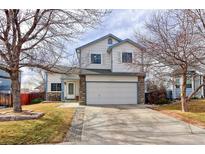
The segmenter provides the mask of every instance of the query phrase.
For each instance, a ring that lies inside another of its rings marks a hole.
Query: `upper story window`
[[[101,54],[91,54],[91,63],[94,64],[101,64]]]
[[[61,91],[61,83],[51,83],[51,91]]]
[[[122,55],[122,63],[132,63],[132,53],[128,52],[130,53],[126,52],[123,52]]]
[[[113,43],[112,39],[110,37],[108,40],[108,45],[112,45]]]
[[[189,79],[187,79],[186,88],[192,88],[192,81]]]
[[[176,80],[176,86],[175,84],[176,88],[180,88],[180,79],[178,77]]]

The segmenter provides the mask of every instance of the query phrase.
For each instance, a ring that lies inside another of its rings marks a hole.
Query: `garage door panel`
[[[137,83],[121,83],[103,82],[88,82],[86,87],[87,91],[87,104],[136,104],[137,102]]]

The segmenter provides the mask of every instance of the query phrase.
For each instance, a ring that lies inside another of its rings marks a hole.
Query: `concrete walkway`
[[[81,139],[82,140],[74,143],[63,143],[66,144],[205,144],[205,130],[195,126],[186,123],[153,110],[146,108],[142,106],[120,106],[116,107],[108,106],[103,106],[101,107],[86,107],[85,110],[84,121]]]

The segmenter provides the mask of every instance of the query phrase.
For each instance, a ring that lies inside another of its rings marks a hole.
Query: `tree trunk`
[[[15,112],[22,112],[21,104],[20,99],[20,82],[19,75],[19,71],[15,71],[17,72],[13,72],[9,75],[11,75],[11,92],[12,96],[13,110]]]
[[[188,112],[188,107],[186,95],[186,84],[187,80],[186,82],[187,78],[186,73],[183,73],[182,78],[182,82],[181,87],[182,85],[181,90],[181,100],[182,112]]]

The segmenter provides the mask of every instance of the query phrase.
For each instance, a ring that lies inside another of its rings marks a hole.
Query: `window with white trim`
[[[132,53],[130,52],[122,52],[122,63],[132,63]]]
[[[178,77],[176,80],[176,86],[175,84],[176,88],[180,88],[180,79]]]
[[[91,54],[91,63],[94,64],[101,64],[101,54]]]
[[[51,91],[61,91],[61,83],[51,83]]]
[[[186,86],[186,88],[192,88],[192,83],[191,79],[187,79]]]

